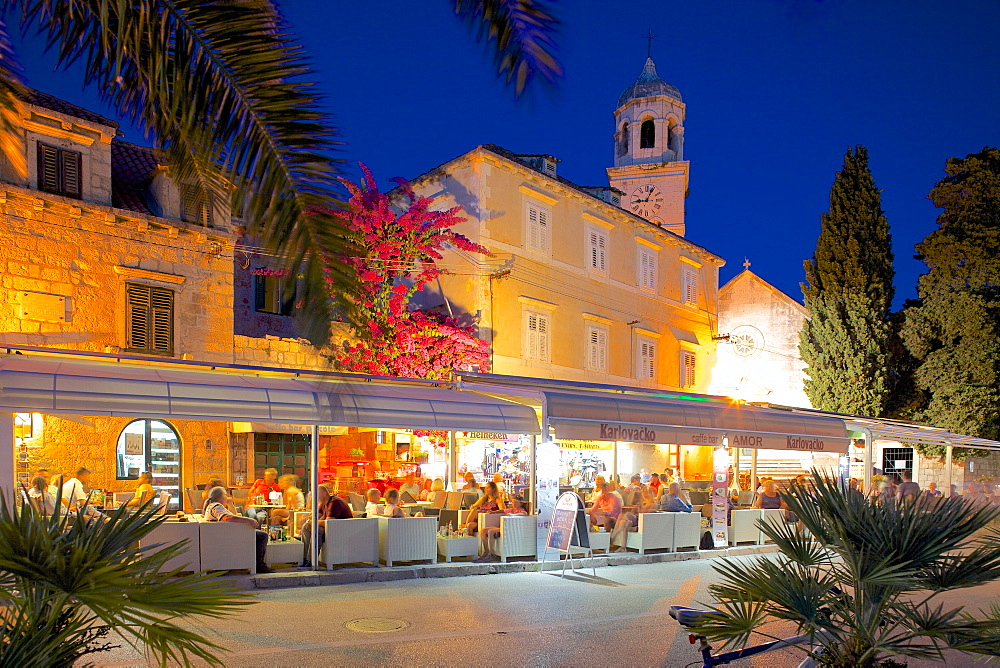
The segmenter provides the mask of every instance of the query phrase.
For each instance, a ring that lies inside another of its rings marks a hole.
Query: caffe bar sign
[[[728,447],[821,452],[845,452],[851,441],[846,437],[791,434],[666,426],[662,425],[650,425],[557,418],[551,421],[558,440],[572,439],[664,444],[692,445],[716,447],[725,445],[724,439],[728,439]]]

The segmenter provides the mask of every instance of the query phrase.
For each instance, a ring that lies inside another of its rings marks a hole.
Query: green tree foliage
[[[927,395],[926,405],[918,417],[928,423],[960,433],[992,439],[1000,438],[1000,150],[988,147],[964,158],[950,158],[945,167],[946,175],[930,193],[929,198],[943,211],[938,217],[938,227],[916,246],[918,257],[929,267],[918,283],[919,303],[906,308],[902,335],[903,341],[917,363],[913,376],[916,387]],[[960,457],[972,454],[967,451],[955,452]]]
[[[221,648],[191,629],[191,622],[222,616],[250,603],[247,597],[207,575],[181,575],[162,566],[188,548],[187,544],[168,547],[154,554],[143,555],[137,544],[165,519],[149,501],[131,517],[121,508],[106,521],[86,520],[83,511],[42,516],[25,503],[17,512],[0,496],[0,667],[35,668],[70,665],[128,642],[160,664],[179,663],[189,666],[191,657],[222,666]]]
[[[800,353],[807,366],[806,393],[815,409],[881,417],[886,409],[889,385],[887,368],[890,309],[893,297],[893,258],[889,228],[881,206],[880,193],[869,170],[867,150],[861,145],[847,151],[842,169],[837,173],[831,190],[829,212],[822,215],[821,230],[813,258],[805,262],[806,283],[801,284],[808,316],[800,335]]]
[[[851,668],[882,666],[895,655],[942,661],[944,648],[991,656],[1000,656],[1000,610],[993,609],[978,617],[935,600],[939,593],[1000,580],[1000,553],[996,536],[985,530],[1000,514],[999,509],[957,496],[930,502],[882,505],[834,479],[814,473],[811,486],[795,485],[782,497],[816,542],[793,524],[763,524],[762,530],[781,551],[777,558],[757,557],[751,561],[726,560],[715,566],[723,581],[708,588],[717,601],[712,614],[698,630],[709,639],[737,647],[746,646],[765,623],[781,620],[795,623],[799,634],[809,635],[821,665]]]

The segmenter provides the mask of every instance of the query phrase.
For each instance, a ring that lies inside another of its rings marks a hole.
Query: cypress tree
[[[808,315],[800,334],[800,353],[806,366],[805,392],[816,409],[881,417],[886,410],[889,384],[887,366],[890,309],[893,297],[893,257],[888,224],[881,206],[880,195],[869,168],[867,150],[859,145],[847,151],[842,169],[837,173],[831,190],[829,211],[821,216],[821,229],[814,257],[805,262],[806,283],[801,284]]]
[[[919,365],[914,372],[915,384],[928,398],[921,418],[931,424],[965,434],[994,439],[1000,436],[1000,150],[988,147],[964,158],[952,158],[947,161],[944,177],[928,195],[942,211],[937,220],[938,227],[916,246],[917,257],[929,266],[918,282],[919,304],[908,307],[902,333],[903,341]]]

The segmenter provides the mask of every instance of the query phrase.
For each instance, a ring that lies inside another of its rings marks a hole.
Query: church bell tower
[[[684,201],[687,193],[689,164],[683,157],[685,107],[678,89],[658,77],[653,59],[649,56],[638,79],[626,89],[619,98],[615,112],[614,167],[608,169],[609,184],[625,193],[622,198],[622,207],[682,236],[685,231],[685,212]]]

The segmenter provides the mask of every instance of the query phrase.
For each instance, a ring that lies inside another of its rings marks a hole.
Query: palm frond
[[[555,48],[554,36],[559,24],[544,0],[453,0],[455,12],[476,32],[478,39],[492,46],[498,74],[514,87],[516,95],[520,96],[535,77],[539,77],[549,84],[554,83],[562,74],[562,67],[554,54]]]
[[[110,104],[149,133],[167,158],[171,172],[181,182],[201,184],[219,198],[231,202],[235,213],[244,219],[248,233],[284,259],[292,281],[301,273],[298,296],[301,332],[316,343],[325,342],[330,331],[332,280],[341,294],[351,289],[354,274],[337,259],[349,253],[340,220],[332,213],[344,206],[336,184],[335,131],[329,119],[319,108],[319,96],[308,81],[312,71],[275,5],[268,0],[248,0],[241,2],[204,2],[200,0],[152,0],[126,3],[109,0],[20,0],[27,20],[38,23],[62,66],[80,60],[85,64],[86,82],[96,87]]]
[[[13,47],[5,23],[0,20],[0,151],[16,176],[27,178],[27,166],[21,133],[21,119],[24,113],[22,100],[24,96],[24,89],[19,74],[20,68],[15,59]]]

